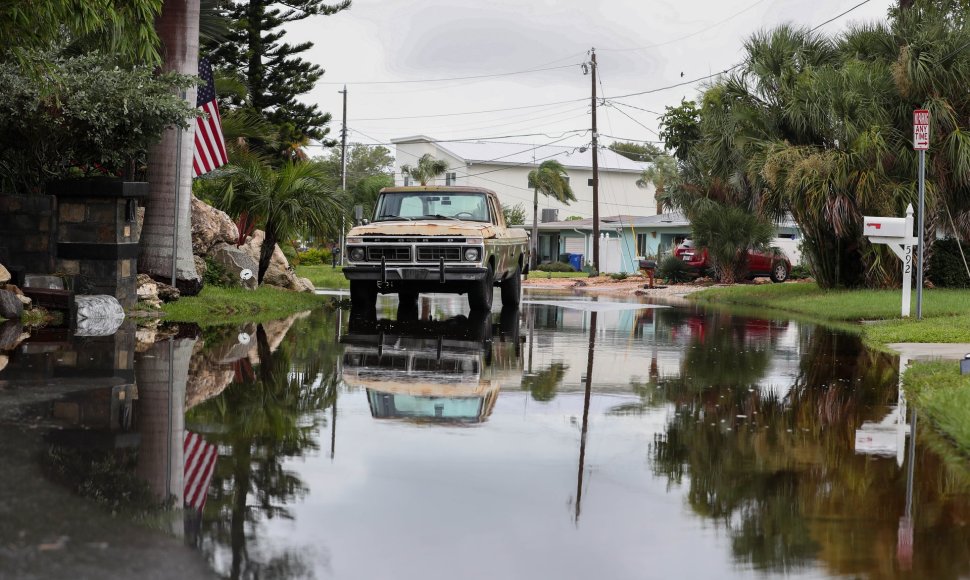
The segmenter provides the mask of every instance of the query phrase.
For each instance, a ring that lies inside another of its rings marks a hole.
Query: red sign
[[[930,130],[929,124],[930,120],[930,112],[927,110],[914,110],[913,115],[913,142],[914,150],[929,150]]]

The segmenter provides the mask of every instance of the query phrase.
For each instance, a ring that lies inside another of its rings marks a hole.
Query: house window
[[[648,255],[647,250],[647,234],[643,233],[637,233],[637,255],[642,257],[646,257]]]
[[[457,178],[455,172],[448,172],[445,176],[445,185],[448,186],[456,185]]]
[[[405,186],[410,186],[411,184],[411,180],[410,175],[406,172],[402,172],[403,184]]]

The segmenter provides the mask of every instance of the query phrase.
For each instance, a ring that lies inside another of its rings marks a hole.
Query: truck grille
[[[417,261],[439,261],[443,258],[446,261],[461,261],[461,248],[457,246],[419,246],[417,249]]]
[[[405,262],[410,261],[410,247],[404,246],[369,246],[367,249],[367,261],[379,261],[383,258],[390,262]]]

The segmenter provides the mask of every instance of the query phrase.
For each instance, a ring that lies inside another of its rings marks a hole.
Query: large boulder
[[[19,321],[23,312],[23,305],[16,294],[7,290],[0,290],[0,318]]]
[[[256,275],[258,268],[258,262],[250,255],[242,249],[226,243],[220,243],[214,247],[210,254],[212,260],[222,265],[230,274],[235,282],[247,289],[255,289],[257,285]]]
[[[262,283],[282,288],[297,291],[308,291],[304,284],[300,282],[287,260],[281,249],[276,245]],[[254,259],[258,265],[261,244],[265,238],[263,230],[256,230],[241,248]]]
[[[74,336],[108,336],[115,333],[125,318],[125,312],[119,301],[114,296],[106,295],[77,295],[75,299],[77,318],[77,324]]]
[[[193,197],[192,202],[192,236],[193,254],[202,256],[206,255],[216,246],[221,243],[234,244],[238,238],[238,229],[235,224],[227,214]]]
[[[161,301],[158,294],[158,285],[151,277],[145,274],[138,274],[137,279],[137,284],[136,293],[138,298],[138,302],[145,304],[150,307],[157,309],[161,307]]]

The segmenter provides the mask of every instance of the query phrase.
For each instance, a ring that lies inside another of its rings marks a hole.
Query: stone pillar
[[[149,184],[142,182],[127,182],[103,179],[92,179],[60,182],[49,188],[57,197],[56,269],[60,272],[73,276],[75,280],[75,292],[82,294],[107,294],[116,297],[126,309],[136,303],[138,240],[137,211],[139,200],[147,196]]]

